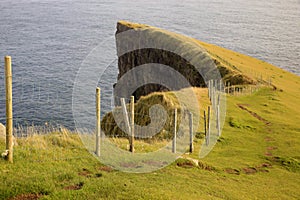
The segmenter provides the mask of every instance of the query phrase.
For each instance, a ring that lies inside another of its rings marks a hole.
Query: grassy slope
[[[116,171],[108,172],[96,159],[80,146],[80,142],[76,136],[64,135],[66,136],[54,135],[43,138],[35,138],[31,141],[19,141],[20,145],[15,148],[15,163],[12,165],[0,160],[0,199],[6,199],[19,194],[34,193],[45,194],[44,199],[162,199],[297,199],[300,195],[300,168],[299,164],[300,156],[300,107],[299,103],[300,95],[300,77],[282,70],[262,61],[215,46],[200,42],[206,49],[233,63],[242,71],[253,71],[271,76],[273,84],[278,88],[277,90],[263,89],[251,95],[238,97],[228,96],[227,101],[227,112],[226,121],[221,138],[211,153],[200,162],[215,170],[207,170],[200,168],[187,168],[179,167],[175,163],[161,170],[147,174],[129,174]],[[271,123],[268,125],[254,117],[244,110],[238,108],[237,104],[241,104]],[[259,172],[252,174],[247,174],[243,171],[253,167]],[[200,149],[200,140],[195,139],[196,150]],[[66,190],[72,186],[83,187],[78,190]],[[206,91],[198,91],[200,97],[205,98]],[[198,159],[198,151],[188,156]],[[37,145],[42,148],[38,150],[26,144]],[[240,175],[230,174],[226,172],[232,170]],[[263,163],[271,165],[271,167],[260,167]],[[55,158],[72,158],[70,159],[61,159],[55,160]],[[5,149],[2,141],[0,148]]]

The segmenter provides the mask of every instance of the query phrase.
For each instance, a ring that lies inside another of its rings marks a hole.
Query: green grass
[[[136,153],[146,153],[156,151],[161,148],[167,145],[168,142],[171,142],[167,140],[137,140],[137,138],[134,142],[134,149]],[[110,138],[110,142],[114,143],[119,148],[125,150],[129,150],[129,140],[126,138]]]
[[[0,160],[0,178],[2,182],[0,189],[1,198],[6,199],[21,194],[35,193],[43,195],[41,199],[164,199],[258,199],[266,198],[271,199],[297,199],[300,194],[299,149],[299,125],[294,117],[299,111],[290,108],[288,102],[283,106],[282,92],[267,89],[263,89],[252,95],[236,97],[228,95],[227,108],[227,116],[222,135],[212,152],[206,157],[200,161],[200,167],[187,167],[181,164],[189,161],[181,159],[167,167],[151,173],[141,174],[130,174],[112,170],[102,165],[80,145],[80,140],[76,134],[56,133],[45,136],[35,136],[24,141],[18,140],[19,146],[15,147],[15,164],[8,164],[4,160]],[[254,111],[269,121],[270,125],[265,124],[237,106],[237,104],[247,105],[248,109]],[[198,159],[198,151],[203,140],[195,139],[196,151],[192,154],[183,156]],[[137,146],[148,145],[145,149],[151,150],[151,143],[139,141]],[[253,168],[258,172],[251,174],[247,174],[245,169]],[[236,171],[240,175],[227,173],[230,169]],[[82,189],[74,190],[67,190],[77,185]],[[272,156],[265,156],[268,151],[272,152]],[[118,141],[122,145],[128,141]],[[277,147],[271,150],[267,150],[269,147]],[[3,141],[0,148],[4,148]]]
[[[227,106],[226,117],[222,135],[213,149],[205,158],[199,159],[199,151],[203,141],[203,127],[196,131],[196,136],[194,140],[195,150],[192,154],[186,154],[181,158],[167,167],[151,173],[133,174],[117,171],[103,165],[83,147],[78,135],[69,133],[55,133],[44,136],[34,136],[30,138],[18,140],[19,146],[15,147],[14,164],[10,164],[0,158],[0,199],[8,199],[23,194],[42,194],[41,199],[299,199],[300,192],[300,77],[280,69],[262,61],[219,47],[198,41],[205,48],[225,60],[229,61],[243,73],[250,70],[272,77],[272,82],[276,89],[262,87],[256,92],[250,95],[234,96],[227,96]],[[143,152],[154,151],[167,141],[161,141],[156,143],[137,141],[136,152]],[[206,89],[194,89],[200,102],[201,114],[208,104]],[[127,139],[113,139],[115,143],[123,149],[127,148]],[[199,166],[190,165],[190,158],[199,160]],[[0,149],[5,149],[4,141],[0,141]],[[237,105],[243,105],[247,110],[242,109]]]

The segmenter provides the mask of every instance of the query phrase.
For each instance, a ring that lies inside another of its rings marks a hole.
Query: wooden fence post
[[[209,96],[211,101],[212,97],[212,80],[209,80],[210,84],[209,85],[209,90],[210,96]]]
[[[192,112],[189,111],[188,113],[189,117],[189,124],[190,138],[190,153],[192,153],[194,148],[193,147],[193,116]]]
[[[210,82],[208,80],[208,86],[207,84],[208,92],[208,99],[210,95],[209,89],[210,87]]]
[[[101,106],[100,99],[100,91],[101,91],[99,87],[97,87],[96,90],[96,154],[99,158],[100,156],[100,146],[101,130],[101,121],[100,110]]]
[[[220,105],[217,105],[217,126],[218,136],[222,135],[221,134],[220,129]]]
[[[134,96],[131,96],[130,106],[131,118],[130,116],[131,122],[131,137],[130,150],[133,154],[134,152]]]
[[[236,88],[237,87],[233,86],[233,93],[234,97],[236,94]]]
[[[211,121],[210,116],[211,118],[210,114],[211,116],[211,108],[212,107],[208,106],[208,114],[206,115],[208,115],[207,119],[208,117],[207,121],[208,119],[207,126],[208,126],[207,129],[206,141],[206,145],[208,146],[210,141],[209,142],[210,138],[210,125]]]
[[[223,89],[222,91],[222,84],[223,83],[222,80],[223,79],[220,79],[219,84],[219,92],[221,92],[225,93],[225,88],[223,84]]]
[[[207,121],[206,116],[206,112],[204,109],[204,121],[203,119],[204,123],[204,128],[205,138],[207,134]]]
[[[175,107],[174,114],[174,133],[172,147],[172,152],[175,153],[176,153],[176,144],[177,134],[176,136],[177,132],[176,134],[177,130],[177,110]]]
[[[120,98],[121,102],[121,104],[123,112],[123,116],[125,123],[126,128],[126,132],[127,132],[130,145],[131,146],[132,146],[131,139],[131,135],[130,137],[131,132],[131,128],[129,123],[128,114],[126,107],[125,99],[124,98]]]
[[[228,82],[225,82],[224,89],[224,93],[227,94],[228,92]]]
[[[213,108],[215,105],[215,88],[216,87],[212,86],[212,95],[211,102]]]
[[[11,58],[10,56],[6,56],[5,59],[5,72],[6,92],[6,150],[8,150],[8,152],[6,158],[10,163],[13,163],[13,121],[12,102],[12,75]]]

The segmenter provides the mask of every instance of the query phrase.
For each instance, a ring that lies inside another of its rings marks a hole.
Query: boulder
[[[0,125],[0,140],[4,140],[5,142],[6,132],[6,128],[1,122]]]
[[[5,143],[6,139],[6,128],[1,122],[0,125],[0,141],[4,141]],[[13,140],[14,146],[17,146],[18,144],[16,139],[13,135]]]

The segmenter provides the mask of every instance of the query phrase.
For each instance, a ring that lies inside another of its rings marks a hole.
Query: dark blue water
[[[99,0],[40,0],[0,0],[0,56],[1,60],[0,77],[0,122],[4,123],[5,110],[3,68],[5,54],[13,57],[13,68],[14,84],[13,88],[15,124],[43,124],[47,122],[57,123],[70,127],[74,125],[72,113],[72,93],[74,80],[82,62],[91,50],[102,42],[108,37],[114,35],[116,23],[120,19],[149,24],[180,33],[211,43],[216,44],[264,60],[296,74],[300,75],[300,0],[277,0],[267,1],[254,0],[250,1],[242,0],[190,0],[178,1],[168,0],[164,1],[126,0],[103,1]],[[106,82],[114,82],[114,77],[107,77]]]

